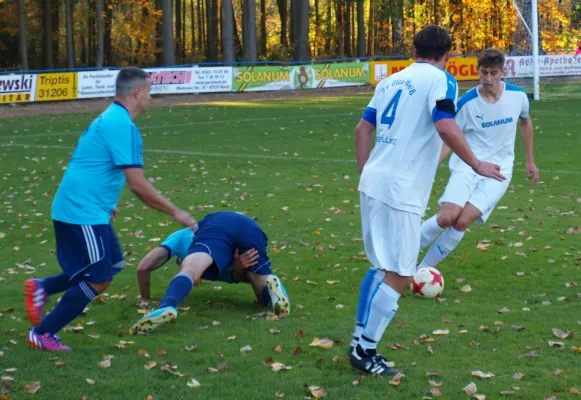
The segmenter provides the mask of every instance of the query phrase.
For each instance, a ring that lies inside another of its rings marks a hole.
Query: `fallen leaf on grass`
[[[519,380],[527,374],[523,373],[518,372],[518,373],[513,374],[512,377],[514,379]]]
[[[269,328],[270,333],[274,335],[276,335],[280,333],[280,330],[271,328],[270,330]]]
[[[433,334],[436,335],[447,335],[449,334],[449,330],[445,329],[447,330],[439,330],[433,331]]]
[[[397,372],[396,375],[393,376],[389,382],[389,384],[396,386],[398,386],[402,377],[405,377],[405,374]]]
[[[277,346],[273,346],[273,350],[276,352],[280,352],[279,353],[283,351],[285,347],[280,345],[275,345]]]
[[[26,393],[33,394],[37,392],[40,388],[41,387],[40,382],[34,382],[32,383],[31,383],[26,386],[25,386],[24,390]]]
[[[302,337],[304,334],[305,333],[304,330],[300,330],[295,334],[297,335],[295,335],[297,339]]]
[[[531,358],[538,358],[539,356],[539,354],[534,351],[529,352],[521,355],[519,355],[518,359],[528,357]]]
[[[320,339],[315,337],[310,345],[312,347],[320,347],[324,349],[328,349],[332,348],[334,344],[333,340],[326,338]]]
[[[57,360],[54,364],[55,367],[61,367],[66,365],[66,363],[60,360]]]
[[[162,349],[158,349],[160,350],[157,350],[156,354],[159,356],[162,356],[167,354],[168,353],[164,350]]]
[[[218,372],[218,369],[211,367],[210,367],[206,370],[210,373],[214,373]]]
[[[196,350],[199,347],[197,346],[199,345],[195,344],[191,346],[185,346],[185,350],[189,352]]]
[[[191,388],[196,388],[200,386],[200,382],[193,378],[187,382],[187,386]]]
[[[359,376],[356,380],[352,382],[352,385],[357,385],[364,380],[365,377],[363,376]]]
[[[231,336],[226,339],[230,341],[235,340],[239,338],[236,336]]]
[[[86,379],[87,384],[91,385],[95,384],[95,380],[94,380],[87,378]]]
[[[559,347],[563,347],[564,345],[564,343],[562,342],[552,341],[548,341],[548,345],[551,347],[555,347],[555,346]]]
[[[566,333],[559,329],[555,328],[553,328],[552,331],[555,336],[561,339],[569,338],[574,336],[575,335],[571,332]]]
[[[431,393],[433,397],[438,397],[442,396],[441,390],[439,388],[435,387],[431,389],[430,392]]]
[[[568,391],[571,393],[577,395],[581,395],[581,391],[580,391],[574,387],[573,387]]]
[[[475,383],[473,382],[472,382],[462,389],[466,394],[471,395],[477,392],[477,387]]]
[[[439,382],[439,383],[433,380],[428,380],[428,381],[430,385],[430,386],[435,387],[441,387],[443,383],[444,382]]]
[[[240,350],[241,353],[243,354],[252,350],[252,347],[249,345],[242,347]]]
[[[503,308],[499,310],[499,313],[506,313],[510,311],[507,307],[503,307]]]
[[[504,396],[511,396],[515,394],[515,392],[513,391],[501,391],[500,394]]]
[[[472,371],[472,376],[478,377],[481,378],[488,378],[496,376],[492,373],[485,373],[481,371]]]
[[[223,362],[218,365],[218,370],[225,371],[229,370],[229,367],[227,363],[225,362]]]
[[[100,338],[100,334],[89,334],[88,336],[91,338],[95,339],[99,339]]]
[[[277,372],[283,370],[289,370],[293,368],[291,366],[287,366],[279,362],[275,362],[271,364],[272,370],[273,372]]]
[[[157,362],[153,360],[149,360],[147,364],[144,364],[144,367],[146,370],[150,370],[156,367],[157,366]]]
[[[486,400],[486,396],[482,394],[474,394],[473,397],[478,400]]]
[[[465,293],[471,292],[472,290],[471,286],[469,285],[465,285],[465,286],[461,288],[461,291]]]
[[[326,396],[327,395],[323,388],[316,386],[310,386],[304,385],[307,387],[311,394],[315,399],[319,399]]]
[[[553,374],[556,376],[564,376],[565,374],[564,370],[558,369],[554,371],[553,370]]]
[[[109,359],[102,361],[97,364],[98,366],[98,367],[106,369],[106,368],[110,368],[111,364],[111,360]]]
[[[297,356],[301,354],[302,352],[302,348],[297,346],[293,352],[292,354],[293,356]]]

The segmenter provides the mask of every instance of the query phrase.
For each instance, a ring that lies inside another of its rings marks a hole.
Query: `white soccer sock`
[[[422,250],[429,246],[436,238],[439,235],[445,230],[439,226],[437,222],[437,215],[434,215],[423,223],[421,227],[421,238],[420,249]]]
[[[443,234],[441,234],[431,246],[418,268],[429,267],[435,267],[451,252],[455,249],[462,239],[465,233],[464,231],[456,231],[453,227],[449,227]]]
[[[369,314],[364,329],[364,331],[359,342],[359,346],[366,352],[369,350],[375,350],[379,341],[383,335],[388,325],[394,316],[398,309],[398,302],[400,294],[388,285],[382,282],[377,290],[374,294],[371,300]]]
[[[360,298],[358,306],[357,320],[351,342],[351,347],[356,347],[359,340],[363,332],[364,324],[369,311],[371,297],[379,284],[381,283],[385,276],[385,271],[371,267],[361,285],[360,292]]]

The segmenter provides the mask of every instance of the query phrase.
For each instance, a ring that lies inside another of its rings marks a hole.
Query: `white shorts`
[[[414,276],[416,271],[416,265],[420,247],[421,215],[396,209],[383,202],[370,197],[361,192],[360,199],[363,238],[365,251],[370,262],[375,268],[396,273],[401,276]]]
[[[504,195],[510,183],[511,176],[507,176],[506,180],[501,182],[491,178],[487,178],[468,171],[466,172],[453,172],[447,185],[444,193],[437,203],[441,206],[445,202],[456,204],[461,207],[465,207],[468,202],[475,206],[482,214],[477,221],[483,224],[487,220],[496,205]]]

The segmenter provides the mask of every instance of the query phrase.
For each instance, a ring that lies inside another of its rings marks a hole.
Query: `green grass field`
[[[145,208],[127,189],[119,203],[120,213],[116,226],[129,264],[100,299],[90,304],[87,313],[73,322],[84,330],[59,333],[64,343],[75,348],[72,353],[56,354],[33,350],[24,342],[30,326],[24,315],[22,284],[27,277],[41,277],[59,272],[50,213],[50,204],[77,138],[97,113],[0,119],[0,261],[0,374],[5,385],[3,398],[82,399],[269,399],[273,398],[298,399],[313,397],[307,386],[321,386],[329,399],[420,399],[434,397],[429,380],[435,381],[443,399],[467,399],[463,388],[474,381],[478,392],[490,399],[502,398],[501,392],[510,391],[514,399],[581,398],[570,391],[581,387],[581,308],[580,181],[581,173],[578,101],[554,100],[532,104],[535,126],[536,162],[541,171],[541,182],[534,188],[525,176],[522,143],[518,140],[516,164],[511,187],[485,226],[473,225],[454,254],[440,266],[445,278],[444,301],[439,303],[405,296],[378,349],[406,374],[397,387],[385,379],[369,376],[360,381],[345,356],[353,327],[360,282],[368,267],[361,240],[353,130],[370,95],[324,96],[320,98],[212,104],[152,109],[137,121],[144,135],[146,175],[179,206],[189,208],[198,220],[209,212],[229,208],[257,218],[270,239],[270,253],[275,273],[282,277],[293,303],[291,317],[273,322],[254,301],[250,286],[205,282],[184,301],[177,323],[159,328],[147,337],[126,335],[129,328],[139,318],[135,269],[141,257],[179,227],[163,214]],[[173,262],[153,274],[153,295],[158,301],[178,267]],[[449,175],[446,165],[439,169],[426,216],[434,214]],[[335,340],[331,349],[309,346],[316,337]],[[274,373],[264,360],[280,362],[293,368]],[[35,395],[25,394],[25,386],[40,381],[40,388]],[[553,327],[576,335],[561,340],[553,334]],[[182,377],[160,369],[166,363],[176,366]],[[472,370],[495,374],[489,378],[472,377]],[[107,356],[113,356],[109,369],[97,366]],[[491,242],[486,252],[476,247],[483,239]],[[202,385],[192,389],[186,384],[193,377]],[[148,371],[143,367],[152,359],[158,364]],[[433,331],[447,329],[448,335],[433,335]],[[240,349],[249,344],[253,349],[243,355]],[[424,335],[434,338],[434,342],[419,339]],[[467,284],[473,291],[460,291]],[[550,347],[549,341],[562,342]]]

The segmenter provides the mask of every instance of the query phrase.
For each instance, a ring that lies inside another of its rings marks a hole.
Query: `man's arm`
[[[521,118],[519,121],[521,136],[525,148],[526,156],[526,172],[529,179],[532,179],[533,183],[535,186],[539,179],[539,170],[536,166],[534,161],[533,140],[534,131],[532,121],[530,117],[526,118],[527,119]]]
[[[370,155],[372,148],[372,143],[373,133],[375,129],[375,126],[363,119],[361,119],[355,129],[355,141],[356,155],[359,174],[361,174],[365,165]]]
[[[169,253],[167,249],[162,247],[156,247],[142,259],[137,268],[137,276],[140,293],[143,300],[150,300],[150,278],[151,272],[161,267],[168,261]]]
[[[195,221],[188,213],[176,207],[171,202],[161,195],[145,177],[142,168],[126,168],[124,171],[127,182],[131,190],[142,202],[151,207],[172,216],[176,221],[187,227],[194,227]]]

